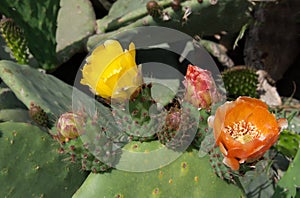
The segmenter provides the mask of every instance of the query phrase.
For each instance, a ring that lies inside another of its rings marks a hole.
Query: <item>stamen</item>
[[[248,142],[252,141],[252,140],[260,137],[261,131],[254,125],[250,122],[245,122],[244,120],[240,120],[242,121],[236,122],[231,126],[226,126],[224,130],[224,132],[230,134],[231,137],[240,142],[243,144]]]

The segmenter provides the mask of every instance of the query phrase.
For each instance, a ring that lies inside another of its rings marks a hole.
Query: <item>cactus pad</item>
[[[58,118],[61,113],[71,110],[72,92],[73,88],[51,75],[44,74],[28,66],[24,65],[20,65],[16,63],[9,61],[2,60],[0,63],[0,77],[10,89],[14,92],[18,99],[24,103],[29,110],[32,102],[36,105],[40,106],[48,115],[50,118],[49,114]],[[30,73],[30,80],[28,80],[28,76]]]
[[[298,195],[297,191],[299,191],[300,181],[300,168],[299,170],[300,162],[300,150],[298,150],[296,155],[294,159],[289,166],[288,170],[286,172],[277,184],[277,186],[275,192],[274,197],[294,197],[298,197],[299,193]],[[297,193],[297,196],[296,196],[296,192]]]
[[[85,43],[87,38],[94,33],[95,29],[95,23],[96,17],[92,5],[90,1],[82,0],[60,0],[60,9],[58,13],[57,20],[56,40],[57,44],[56,49],[58,61],[60,64],[70,59],[75,53],[83,51]],[[72,19],[72,25],[70,25],[70,19]]]
[[[300,142],[300,135],[293,132],[289,130],[283,130],[280,135],[279,139],[275,147],[278,151],[286,156],[293,158],[294,158],[299,148]]]
[[[160,123],[160,119],[164,116],[162,113],[158,111],[157,106],[154,100],[151,95],[151,90],[152,84],[144,84],[140,87],[132,94],[130,99],[127,104],[113,105],[113,111],[114,117],[119,128],[123,133],[125,133],[133,140],[147,141],[155,139],[156,131],[161,127]]]
[[[73,198],[110,197],[179,197],[221,197],[238,197],[243,196],[243,191],[236,186],[227,183],[216,176],[211,169],[207,157],[203,158],[199,158],[195,150],[185,153],[175,161],[169,165],[153,171],[147,172],[137,173],[113,170],[109,173],[101,174],[91,174],[78,191],[74,194]]]
[[[0,144],[1,148],[0,157],[0,197],[70,197],[72,195],[85,179],[86,174],[78,172],[78,167],[68,165],[62,159],[66,158],[57,154],[58,145],[49,135],[37,127],[29,124],[10,122],[3,123],[0,123]]]
[[[166,118],[165,125],[162,129],[158,134],[159,139],[162,143],[166,145],[166,147],[176,151],[183,151],[188,148],[188,147],[192,142],[196,134],[198,125],[198,110],[188,103],[182,103],[180,109],[175,108],[171,108]]]
[[[12,109],[17,108],[26,109],[26,106],[19,100],[18,99],[15,95],[10,88],[8,88],[2,81],[0,84],[0,109]]]
[[[85,171],[90,171],[94,173],[99,173],[104,172],[111,168],[111,167],[105,164],[98,159],[88,150],[86,146],[84,146],[81,139],[77,138],[78,139],[74,139],[62,144],[62,152],[70,156],[65,159],[67,159],[72,163],[76,163],[81,165],[81,169]]]

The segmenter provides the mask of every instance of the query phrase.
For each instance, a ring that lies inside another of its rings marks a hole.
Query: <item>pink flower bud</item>
[[[186,74],[185,79],[183,83],[186,89],[185,95],[184,97],[185,101],[189,102],[198,108],[209,108],[213,103],[218,102],[220,97],[218,92],[216,88],[216,85],[213,79],[211,74],[208,70],[204,70],[198,67],[199,66],[188,65],[187,73]]]
[[[70,112],[69,112],[62,114],[58,120],[57,125],[58,136],[59,136],[66,139],[73,139],[78,137],[81,133],[81,129],[83,126],[84,122],[84,118],[78,114]]]

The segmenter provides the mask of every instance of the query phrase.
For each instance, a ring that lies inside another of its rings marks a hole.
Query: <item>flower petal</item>
[[[247,117],[246,122],[249,122],[253,124],[260,130],[262,135],[268,134],[273,133],[271,134],[276,134],[279,132],[277,122],[275,116],[272,114],[266,109],[259,106],[256,106],[253,110],[252,114]]]
[[[214,131],[214,135],[217,145],[219,142],[219,137],[224,127],[224,122],[226,114],[226,112],[235,106],[236,105],[232,102],[226,102],[226,103],[222,105],[217,109],[214,119],[213,127]]]
[[[118,41],[114,40],[105,41],[103,45],[98,46],[86,60],[87,62],[84,66],[82,70],[83,77],[80,82],[85,85],[89,86],[93,92],[102,97],[107,98],[111,98],[112,95],[119,96],[124,99],[129,98],[128,94],[132,88],[129,87],[133,87],[140,86],[135,82],[140,82],[143,80],[132,80],[138,78],[142,79],[142,75],[138,75],[138,70],[135,61],[135,47],[133,43],[130,43],[129,47],[129,51],[125,50],[124,52],[121,45]],[[118,82],[127,71],[132,70],[122,82],[123,84],[120,83],[117,90],[115,90],[116,85],[117,87]],[[118,92],[114,94],[113,91],[114,90]],[[121,93],[123,89],[124,93]]]
[[[267,104],[262,101],[258,99],[244,96],[242,96],[237,99],[240,100],[247,102],[249,104],[256,106],[260,106],[264,108],[268,109],[268,108]]]
[[[233,170],[238,170],[240,166],[239,161],[237,159],[233,158],[224,157],[223,162],[223,163],[229,167]]]

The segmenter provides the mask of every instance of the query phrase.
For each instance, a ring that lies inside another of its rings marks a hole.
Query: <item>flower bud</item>
[[[184,98],[185,100],[193,105],[198,108],[208,108],[214,103],[218,101],[220,97],[216,88],[215,82],[214,81],[210,72],[202,69],[197,66],[189,65],[187,71],[185,78],[183,82],[184,86],[185,86],[186,90]]]
[[[156,1],[152,0],[148,2],[146,6],[147,10],[149,15],[153,17],[160,17],[162,13],[162,9]]]
[[[80,115],[75,113],[69,112],[62,114],[58,120],[57,125],[58,136],[60,136],[66,139],[73,139],[78,137],[81,133],[82,127],[84,124],[84,118]]]

